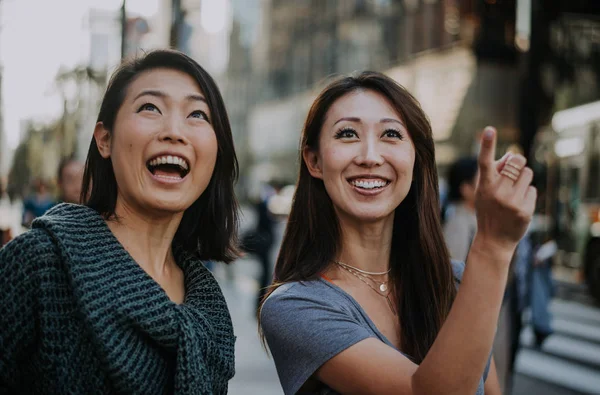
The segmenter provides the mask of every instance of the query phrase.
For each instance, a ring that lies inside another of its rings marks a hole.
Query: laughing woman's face
[[[169,69],[154,69],[142,73],[129,86],[124,100],[118,112],[112,132],[106,131],[102,124],[98,124],[94,133],[101,155],[111,159],[118,187],[118,203],[143,212],[156,213],[182,213],[194,203],[206,189],[211,179],[216,162],[218,147],[216,135],[211,122],[211,113],[204,95],[194,79],[185,73]]]

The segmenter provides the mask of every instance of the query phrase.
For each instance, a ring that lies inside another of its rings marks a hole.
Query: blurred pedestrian
[[[260,274],[259,285],[255,302],[256,311],[257,310],[272,280],[272,268],[270,255],[274,242],[275,234],[275,219],[268,207],[270,199],[277,193],[277,189],[269,183],[265,183],[261,188],[258,196],[253,204],[257,219],[255,227],[250,230],[242,236],[241,247],[245,252],[252,254],[257,258],[260,266]]]
[[[22,226],[29,228],[34,219],[41,216],[52,207],[56,204],[56,202],[48,190],[47,182],[41,178],[36,178],[33,183],[33,194],[24,199],[23,203]]]
[[[468,252],[477,229],[477,221],[475,213],[475,201],[478,178],[478,170],[477,159],[473,157],[466,157],[458,160],[451,165],[448,174],[448,193],[444,217],[445,221],[443,226],[444,236],[451,258],[462,261],[466,260]]]
[[[8,196],[6,192],[6,181],[4,178],[0,178],[0,247],[1,247],[10,241],[13,237],[12,225],[11,221],[12,215],[12,205]]]
[[[535,252],[531,261],[529,276],[529,298],[531,313],[531,323],[535,337],[535,343],[537,347],[541,347],[546,339],[553,333],[552,320],[552,316],[550,310],[550,303],[554,293],[554,283],[552,277],[552,261],[557,252],[558,248],[556,241],[552,238],[548,237],[535,248]]]
[[[69,157],[62,160],[59,165],[57,175],[57,179],[59,191],[59,200],[60,202],[77,204],[81,202],[80,198],[83,178],[84,164],[74,158]]]
[[[194,60],[179,52],[158,49],[120,65],[111,78],[104,97],[87,158],[82,196],[89,196],[84,205],[61,204],[33,222],[33,229],[18,237],[0,251],[0,340],[0,387],[3,393],[32,393],[225,394],[234,370],[234,337],[231,319],[221,289],[201,260],[231,261],[238,255],[232,242],[237,226],[237,206],[233,186],[238,167],[225,106],[215,82]]]
[[[511,257],[533,211],[536,191],[529,186],[533,172],[525,166],[525,158],[519,155],[507,156],[494,164],[496,130],[486,128],[479,160],[480,179],[475,201],[478,225],[466,265],[450,259],[445,247],[439,213],[438,184],[431,127],[419,104],[405,89],[383,74],[365,72],[332,83],[317,97],[308,114],[301,140],[300,174],[286,231],[275,269],[275,283],[262,306],[260,316],[263,333],[274,359],[285,394],[362,393],[439,393],[482,394],[499,394],[499,387],[490,355]]]

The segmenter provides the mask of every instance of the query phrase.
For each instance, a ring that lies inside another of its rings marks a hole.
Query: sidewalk
[[[236,338],[236,373],[229,385],[229,395],[283,395],[273,361],[268,355],[262,345],[258,333],[258,328],[256,318],[254,314],[255,293],[258,286],[257,282],[253,280],[258,273],[258,263],[249,259],[244,259],[236,261],[232,266],[234,277],[232,281],[227,279],[227,273],[222,264],[215,269],[215,274],[219,281],[231,312]]]

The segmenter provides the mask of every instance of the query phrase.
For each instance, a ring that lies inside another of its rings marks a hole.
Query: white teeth
[[[387,181],[381,180],[366,181],[364,180],[354,180],[350,183],[355,186],[360,188],[367,189],[381,188],[387,185]]]
[[[183,168],[187,170],[188,168],[188,166],[185,160],[181,158],[177,158],[178,160],[178,164]]]
[[[181,180],[181,177],[170,176],[162,175],[157,175],[159,176],[155,176],[157,177],[165,179],[177,180]]]
[[[184,159],[180,157],[168,155],[169,156],[164,156],[156,158],[150,161],[149,164],[151,166],[156,166],[162,164],[173,164],[181,166],[183,169],[188,170],[189,166],[185,159]]]

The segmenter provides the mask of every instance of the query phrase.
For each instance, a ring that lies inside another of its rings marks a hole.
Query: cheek
[[[348,158],[349,154],[349,150],[342,147],[324,147],[321,151],[320,156],[320,160],[322,165],[323,175],[324,177],[331,176],[333,172],[338,172],[343,170],[349,163]]]
[[[142,148],[146,143],[132,135],[131,130],[121,129],[118,132],[112,142],[111,153],[111,160],[113,164],[113,168],[116,178],[122,180],[130,178],[139,171],[140,166],[144,165],[143,162],[143,157]]]
[[[402,168],[405,175],[411,178],[413,177],[414,165],[414,159],[408,159],[400,162],[400,167]]]
[[[412,180],[415,162],[415,154],[414,150],[411,146],[410,149],[406,149],[401,152],[397,152],[394,156],[396,159],[396,164],[395,166],[402,175],[406,177],[410,177]]]
[[[218,151],[218,144],[217,140],[216,135],[213,131],[205,131],[194,136],[192,143],[195,148],[197,165],[200,164],[205,167],[208,164],[214,165],[215,164]]]

